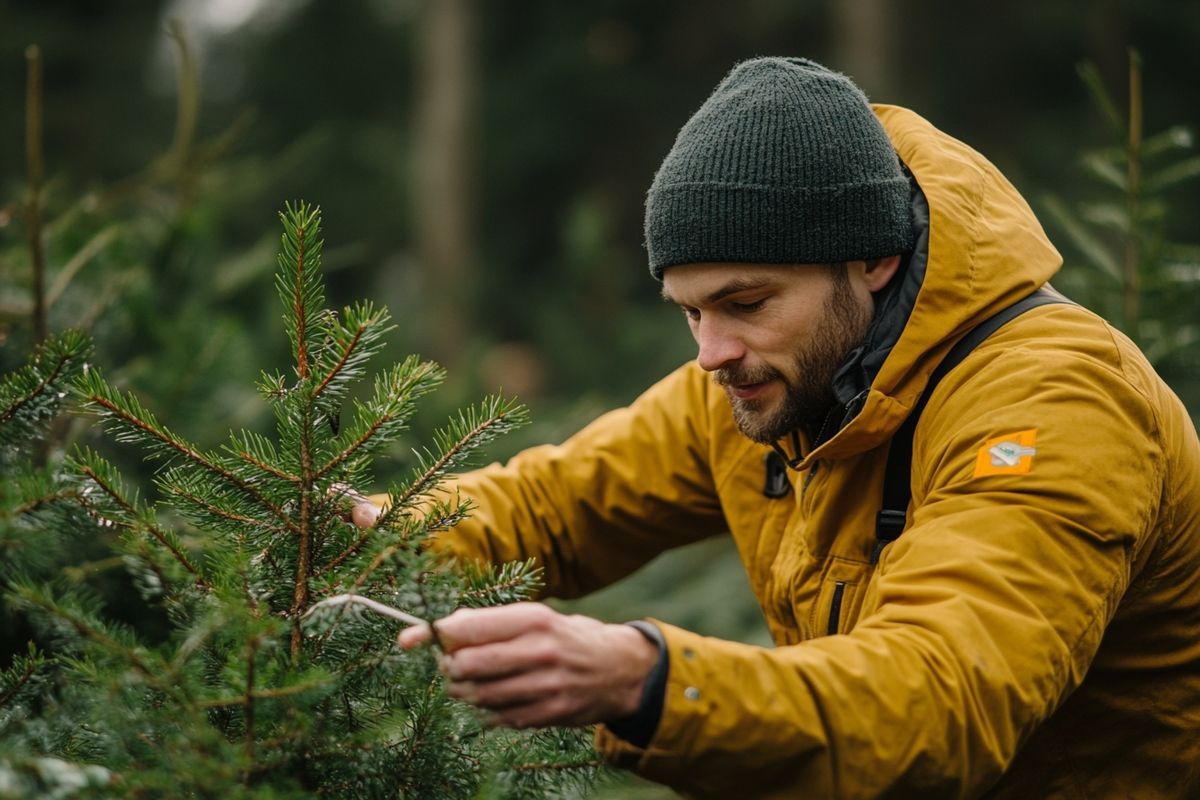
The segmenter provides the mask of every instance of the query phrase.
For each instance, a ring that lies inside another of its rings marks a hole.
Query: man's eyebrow
[[[730,295],[745,291],[759,289],[768,286],[772,281],[768,278],[734,278],[707,296],[704,302],[710,304],[715,303]],[[661,292],[662,297],[665,302],[680,303],[672,297],[664,286]]]

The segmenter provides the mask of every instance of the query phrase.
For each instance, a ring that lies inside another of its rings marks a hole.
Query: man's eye
[[[700,317],[700,312],[697,308],[681,307],[681,309],[686,318],[691,321],[699,321]]]
[[[731,303],[731,308],[735,311],[741,313],[751,313],[760,309],[765,304],[765,298],[746,303],[740,302]]]

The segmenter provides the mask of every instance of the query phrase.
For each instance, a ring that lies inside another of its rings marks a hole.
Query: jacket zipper
[[[840,616],[842,602],[846,585],[846,581],[838,581],[835,583],[833,596],[831,602],[830,613],[827,628],[827,635],[835,635],[839,632]]]
[[[809,471],[803,483],[801,493],[801,498],[804,498],[809,487],[816,475],[821,461],[815,461]]]

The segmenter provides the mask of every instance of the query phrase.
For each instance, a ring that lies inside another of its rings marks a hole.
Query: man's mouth
[[[764,382],[737,384],[730,384],[727,387],[731,394],[740,400],[748,400],[753,399],[760,395],[768,386],[771,381],[762,381]]]

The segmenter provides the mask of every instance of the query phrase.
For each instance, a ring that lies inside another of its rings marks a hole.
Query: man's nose
[[[696,327],[696,339],[699,350],[697,360],[702,369],[710,372],[743,359],[746,349],[740,339],[719,322],[702,319]]]

